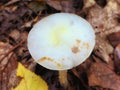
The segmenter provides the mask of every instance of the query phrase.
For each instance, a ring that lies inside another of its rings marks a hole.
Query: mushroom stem
[[[61,70],[63,71],[59,71],[59,80],[61,85],[66,89],[68,86],[67,71],[68,70]]]

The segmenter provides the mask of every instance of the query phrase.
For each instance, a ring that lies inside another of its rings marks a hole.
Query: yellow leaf
[[[18,86],[17,86],[13,89],[11,90],[48,90],[48,87],[46,82],[39,76],[38,76],[34,73],[27,69],[20,63],[19,62],[17,72],[17,76],[22,77],[22,79],[19,84]]]

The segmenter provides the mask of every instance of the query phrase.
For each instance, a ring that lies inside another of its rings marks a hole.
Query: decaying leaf
[[[16,69],[17,65],[17,58],[14,52],[7,53],[9,52],[10,49],[11,51],[12,46],[10,44],[2,42],[0,42],[0,89],[3,90],[10,90],[12,86],[16,85],[12,83],[13,79],[14,78],[10,76],[12,75],[14,70]]]
[[[100,5],[95,4],[94,6],[90,8],[87,18],[88,21],[90,22],[94,29],[96,34],[96,44],[95,49],[96,51],[100,51],[98,55],[97,53],[98,56],[102,57],[103,60],[107,62],[109,61],[109,53],[110,55],[113,51],[113,47],[110,44],[106,38],[107,36],[108,35],[114,32],[118,32],[120,30],[120,26],[118,20],[116,19],[118,16],[119,11],[120,13],[120,7],[118,3],[114,0],[110,0],[108,1],[107,2],[107,3],[104,8],[99,6]]]
[[[47,84],[43,79],[32,72],[24,67],[20,62],[18,65],[17,72],[17,76],[21,77],[22,79],[19,84],[18,86],[17,86],[13,89],[11,90],[48,90],[48,88]]]
[[[120,79],[118,75],[114,74],[116,73],[110,69],[107,64],[101,63],[93,63],[88,73],[89,86],[100,86],[101,87],[110,89],[115,90],[120,90],[120,80],[118,79]]]
[[[104,61],[108,63],[110,58],[109,57],[109,53],[110,55],[113,51],[113,48],[110,44],[107,39],[100,36],[101,35],[96,35],[96,43],[94,51],[94,53]]]
[[[6,56],[6,58],[5,55],[6,55],[6,53],[11,49],[12,46],[7,43],[0,42],[0,71],[2,71],[5,67],[8,62],[11,56],[12,56],[12,52],[9,55]],[[4,58],[5,57],[5,58]]]
[[[19,30],[15,29],[13,30],[11,30],[11,32],[9,34],[10,37],[16,41],[19,41],[20,35],[20,34]]]
[[[113,33],[107,36],[109,41],[113,47],[116,47],[120,42],[120,32],[115,32],[117,33]]]
[[[73,3],[72,5],[72,0],[46,0],[46,3],[57,10],[63,11],[66,12],[74,12]]]
[[[28,6],[29,8],[36,12],[41,11],[45,9],[46,9],[46,5],[45,2],[39,2],[35,1],[28,4]]]
[[[105,5],[106,7],[107,1],[108,0],[95,0],[96,3],[100,6],[104,8]]]
[[[72,83],[68,86],[70,86],[72,90],[114,90],[120,90],[120,59],[119,54],[120,32],[120,19],[120,0],[37,0],[31,1],[33,0],[28,0],[24,2],[23,0],[0,0],[0,42],[0,56],[0,90],[11,90],[12,87],[14,90],[18,89],[20,86],[19,90],[23,90],[21,86],[25,80],[26,74],[17,77],[16,74],[16,70],[18,62],[17,60],[21,61],[25,66],[26,67],[34,71],[35,68],[33,68],[34,64],[29,62],[33,60],[32,59],[29,54],[27,50],[26,44],[24,44],[20,47],[6,55],[7,51],[14,47],[11,45],[15,45],[21,40],[27,39],[27,35],[34,23],[41,19],[41,18],[46,16],[52,13],[63,12],[71,12],[79,15],[83,17],[89,21],[93,27],[95,31],[96,35],[96,45],[92,55],[89,57],[92,59],[86,61],[81,65],[76,68],[76,74],[74,71],[73,75],[70,71],[67,79]],[[52,71],[45,69],[42,67],[37,65],[36,70],[35,72],[44,78],[49,86],[49,90],[64,90],[64,89],[60,84],[58,80],[59,77],[57,72],[56,71]],[[7,56],[2,60],[1,62],[1,58],[5,56]],[[103,60],[108,63],[104,64],[103,65]],[[107,65],[111,65],[111,68],[108,68]],[[89,75],[87,77],[86,75],[87,71]],[[83,81],[83,84],[80,78],[80,76]],[[32,80],[30,76],[30,79],[26,79],[28,80]],[[94,55],[95,55],[97,59],[95,59]],[[40,87],[40,86],[41,81],[38,86]],[[33,72],[32,74],[29,75],[33,75]],[[6,42],[8,43],[3,43]]]
[[[84,8],[88,8],[93,6],[94,4],[95,6],[95,0],[84,0],[84,5],[85,3]]]
[[[119,4],[120,4],[120,0],[116,0]]]
[[[94,5],[89,11],[89,15],[88,13],[87,19],[91,24],[93,27],[96,33],[102,33],[102,36],[106,36],[107,34],[111,34],[110,33],[119,31],[118,28],[114,28],[117,26],[120,27],[119,24],[119,22],[115,19],[117,18],[120,11],[120,7],[118,3],[114,0],[110,0],[106,3],[108,4],[103,8],[97,5]]]
[[[114,62],[115,70],[117,74],[120,74],[120,42],[116,47],[114,51]]]

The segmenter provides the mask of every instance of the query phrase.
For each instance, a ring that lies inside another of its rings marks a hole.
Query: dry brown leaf
[[[28,35],[29,34],[25,31],[21,33],[21,38],[19,39],[23,40],[27,40]]]
[[[12,46],[7,43],[0,42],[0,71],[2,71],[5,67],[12,55],[12,52],[7,56],[3,59],[3,58],[7,52],[11,49]]]
[[[100,57],[102,57],[104,61],[108,62],[109,60],[109,53],[110,55],[113,51],[113,47],[110,44],[106,38],[107,35],[114,32],[118,32],[120,30],[120,26],[118,20],[116,19],[118,16],[119,11],[120,13],[120,7],[116,1],[114,0],[108,0],[106,6],[103,8],[96,4],[92,7],[90,8],[87,18],[88,21],[90,22],[94,29],[96,34],[96,44],[95,49],[96,51],[100,51],[98,57],[100,54]]]
[[[102,7],[104,7],[106,5],[107,1],[108,0],[95,0],[98,5]]]
[[[11,30],[10,34],[9,32],[9,36],[17,42],[18,41],[20,37],[20,33],[19,30],[15,29],[13,30]]]
[[[115,47],[120,43],[120,32],[115,32],[117,33],[113,33],[107,36],[112,46]]]
[[[84,8],[87,8],[91,7],[96,4],[95,0],[84,0]]]
[[[15,3],[21,0],[11,0],[4,5],[7,6]]]
[[[51,1],[47,1],[47,4],[56,9],[57,10],[62,10],[62,5],[61,7],[60,1],[53,1],[49,0]]]
[[[115,32],[119,31],[114,27],[118,26],[119,23],[116,19],[117,16],[118,18],[117,14],[118,15],[120,11],[120,7],[117,2],[113,0],[109,0],[107,3],[107,5],[103,8],[97,5],[93,6],[89,11],[89,13],[87,19],[91,24],[93,27],[96,33],[102,33],[104,37],[107,33],[108,34],[114,32]]]
[[[96,35],[96,44],[94,49],[94,53],[104,61],[108,63],[110,58],[109,55],[109,54],[113,53],[113,49],[114,50],[112,46],[110,44],[107,39],[100,36],[101,35]]]
[[[35,2],[30,2],[28,5],[29,8],[36,12],[41,11],[46,9],[46,5],[45,2],[41,2],[33,1]]]
[[[119,4],[120,4],[120,0],[116,0]]]
[[[116,47],[114,51],[114,62],[115,70],[117,74],[120,74],[120,42]]]
[[[75,12],[72,4],[72,0],[46,0],[46,3],[57,10],[63,11],[66,12]]]
[[[15,86],[16,83],[12,84],[14,83],[12,83],[13,77],[10,76],[12,75],[14,70],[16,69],[17,65],[17,59],[16,55],[12,52],[7,55],[5,54],[13,47],[7,43],[0,42],[0,81],[1,81],[0,85],[0,89],[3,90],[10,90],[11,87]],[[4,58],[2,57],[7,56]]]
[[[115,74],[115,72],[110,69],[107,65],[106,63],[106,65],[102,63],[93,63],[95,64],[91,64],[93,65],[91,66],[89,71],[88,74],[89,86],[99,86],[105,88],[116,90],[120,90],[120,77],[119,76]]]

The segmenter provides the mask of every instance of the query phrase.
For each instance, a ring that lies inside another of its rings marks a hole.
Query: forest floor
[[[48,84],[49,90],[65,90],[65,89],[61,84],[60,86],[58,71],[49,70],[35,63],[30,54],[27,48],[27,37],[29,32],[35,23],[44,17],[55,13],[64,12],[77,14],[87,20],[93,27],[95,31],[96,37],[96,44],[94,49],[90,57],[84,62],[78,66],[73,69],[69,70],[68,71],[68,90],[120,90],[120,0],[0,0],[0,90],[11,90],[11,88],[15,88],[19,83],[21,80],[16,75],[16,71],[18,64],[18,62],[21,62],[24,66],[30,70],[43,78],[46,82]]]

